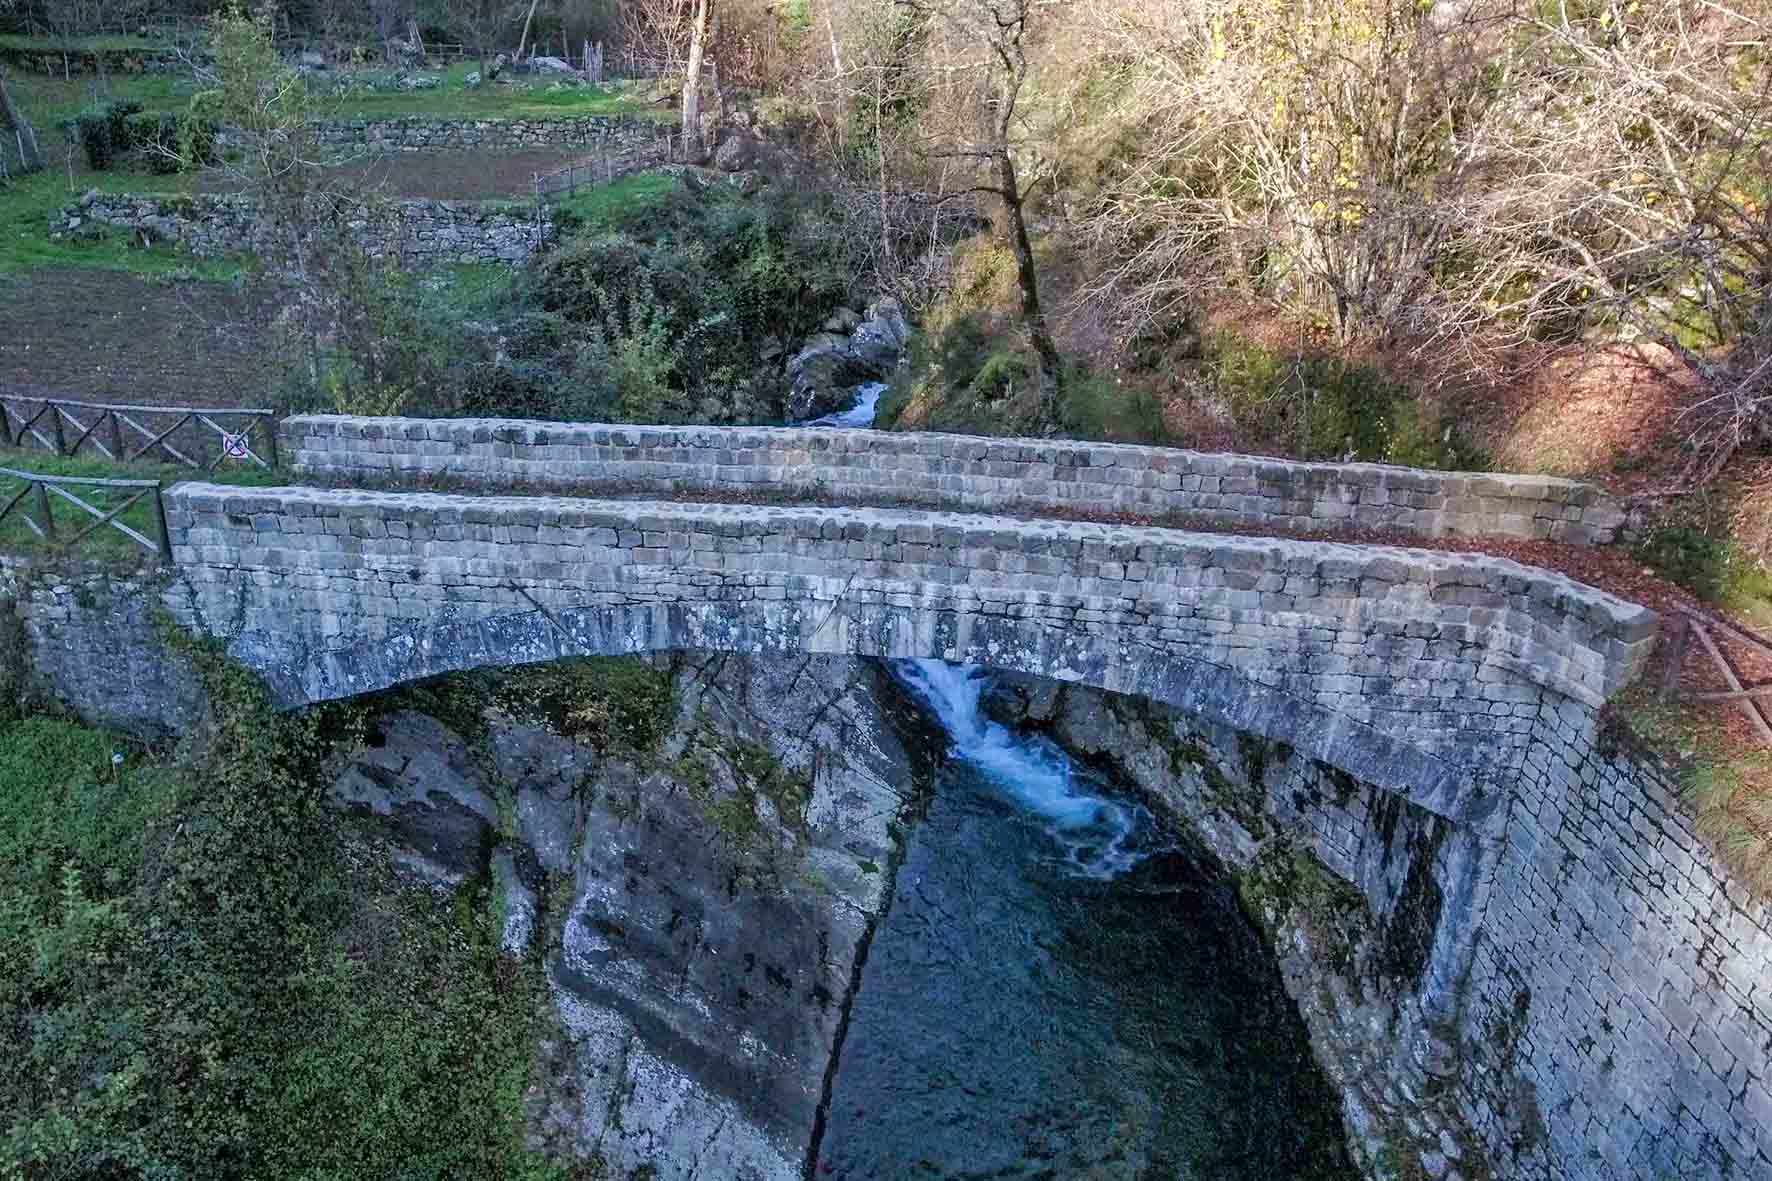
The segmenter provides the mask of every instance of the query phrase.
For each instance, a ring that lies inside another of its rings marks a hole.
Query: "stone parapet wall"
[[[587,654],[678,648],[821,651],[870,656],[939,656],[1048,675],[1221,712],[1324,750],[1362,746],[1367,778],[1398,785],[1428,809],[1459,817],[1482,807],[1479,766],[1522,749],[1544,692],[1596,705],[1629,678],[1652,644],[1655,615],[1558,575],[1502,561],[1381,547],[1225,537],[1160,529],[876,509],[801,508],[179,485],[165,493],[175,557],[188,596],[179,613],[200,630],[219,632],[291,702],[348,695],[449,669],[553,658],[561,641]],[[531,619],[499,638],[514,614]]]
[[[903,502],[990,512],[1130,513],[1184,525],[1305,532],[1354,528],[1443,537],[1494,537],[1602,544],[1619,538],[1626,519],[1618,504],[1593,485],[1549,477],[1438,472],[1382,465],[1309,463],[1141,446],[817,428],[744,428],[621,426],[487,419],[419,419],[300,416],[284,420],[279,444],[297,471],[326,479],[447,478],[454,486],[492,490],[516,488],[807,495],[847,502]]]
[[[1513,772],[1508,820],[1468,984],[1462,1044],[1473,1124],[1483,1133],[1496,1177],[1590,1181],[1721,1181],[1772,1176],[1772,908],[1733,877],[1699,835],[1672,776],[1647,756],[1609,743],[1593,713],[1570,702],[1547,701],[1524,760]]]
[[[419,117],[387,120],[326,121],[315,125],[316,139],[325,148],[373,151],[509,151],[553,147],[584,147],[665,157],[665,142],[673,127],[671,122],[625,116],[578,116],[534,119],[504,118],[457,120]]]
[[[336,212],[358,245],[372,257],[391,257],[416,265],[481,262],[522,263],[553,237],[552,215],[529,208],[501,208],[468,202],[411,200],[348,208]],[[264,253],[269,250],[257,204],[247,197],[230,195],[160,196],[91,193],[62,211],[55,226],[58,233],[75,234],[91,222],[181,244],[194,255],[206,257],[240,253]]]

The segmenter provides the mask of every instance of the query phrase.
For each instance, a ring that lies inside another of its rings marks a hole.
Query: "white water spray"
[[[806,421],[803,425],[848,428],[865,428],[873,425],[879,399],[888,387],[885,383],[871,382],[855,387],[856,401],[850,408]]]
[[[1077,874],[1106,880],[1128,871],[1151,851],[1138,847],[1138,838],[1148,832],[1151,821],[1144,809],[1091,792],[1086,776],[1062,750],[1044,738],[1020,735],[984,715],[979,707],[986,680],[978,667],[933,660],[899,661],[892,666],[900,679],[930,707],[951,738],[953,755],[972,764],[993,784],[1041,818]]]

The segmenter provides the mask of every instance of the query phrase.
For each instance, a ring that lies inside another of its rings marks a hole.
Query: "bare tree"
[[[0,131],[10,132],[20,159],[20,171],[27,173],[41,170],[45,165],[33,129],[20,108],[14,101],[7,87],[5,66],[0,66]]]
[[[929,159],[962,165],[959,193],[994,196],[1002,209],[1005,233],[1016,263],[1021,315],[1038,360],[1049,409],[1054,405],[1063,382],[1063,366],[1041,302],[1038,270],[1028,226],[1028,202],[1038,186],[1052,178],[1051,163],[1039,152],[1040,137],[1023,105],[1031,73],[1030,52],[1035,18],[1059,7],[1050,0],[898,0],[899,5],[936,33],[926,81],[932,94],[923,153]]]
[[[682,123],[686,152],[691,161],[705,158],[707,147],[702,137],[700,104],[701,74],[715,0],[695,0],[694,16],[692,21],[682,100]]]

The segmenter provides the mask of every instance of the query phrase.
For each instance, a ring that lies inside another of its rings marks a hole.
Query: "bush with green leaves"
[[[1431,468],[1472,469],[1489,466],[1481,451],[1464,443],[1450,424],[1437,424],[1407,388],[1372,367],[1320,352],[1289,353],[1264,346],[1232,332],[1210,333],[1203,341],[1205,374],[1213,390],[1237,425],[1270,445],[1279,444],[1303,458],[1347,458]]]
[[[118,101],[82,112],[73,121],[73,129],[92,171],[108,171],[120,158],[137,152],[150,172],[166,175],[205,164],[214,158],[217,130],[212,122],[172,112],[145,112],[138,101]]]
[[[968,433],[1042,435],[1057,430],[1070,437],[1121,442],[1160,443],[1171,441],[1160,401],[1146,390],[1128,387],[1081,364],[1069,365],[1055,404],[1048,404],[1039,380],[1037,361],[1018,323],[987,312],[972,312],[949,317],[944,325],[912,340],[909,364],[895,374],[877,409],[877,425]]]
[[[0,726],[0,1044],[7,1046],[7,1069],[0,1072],[0,1175],[28,1177],[389,1178],[463,1176],[539,1179],[560,1175],[523,1145],[521,1100],[547,1004],[537,968],[500,959],[494,906],[482,881],[445,894],[400,883],[325,800],[326,762],[335,741],[352,739],[350,710],[278,713],[255,679],[202,648],[195,653],[215,710],[203,750],[163,760],[134,750],[113,782],[110,735],[43,717]]]
[[[502,357],[474,371],[463,401],[469,411],[623,421],[742,423],[781,421],[785,407],[784,358],[837,307],[852,296],[850,253],[835,209],[824,195],[771,189],[749,198],[724,185],[676,186],[575,224],[569,215],[563,242],[545,257],[502,318]]]

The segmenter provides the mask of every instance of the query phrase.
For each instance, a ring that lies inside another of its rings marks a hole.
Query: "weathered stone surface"
[[[666,139],[673,128],[666,122],[622,116],[566,116],[547,118],[438,119],[420,116],[405,119],[324,121],[313,125],[317,142],[324,148],[376,151],[514,151],[532,148],[562,146],[596,148],[661,161],[667,156]],[[496,79],[503,65],[502,56],[491,64],[486,81]]]
[[[499,723],[490,726],[489,751],[497,776],[513,790],[517,834],[544,871],[565,872],[571,869],[572,851],[579,838],[582,789],[597,760],[593,750],[535,726]]]
[[[373,258],[390,257],[418,267],[447,262],[483,262],[522,263],[554,237],[552,214],[529,209],[518,211],[468,202],[405,200],[358,207],[340,214],[360,247]],[[217,194],[171,197],[92,193],[64,211],[53,227],[54,233],[73,233],[86,222],[103,224],[180,244],[198,257],[249,252],[264,254],[272,250],[257,206],[249,197]]]
[[[499,822],[498,806],[460,736],[424,714],[401,710],[379,721],[379,743],[362,750],[331,785],[334,798],[347,808],[385,819],[393,836],[409,852],[408,864],[443,881],[457,881],[486,871],[493,833]]]
[[[1550,477],[1455,473],[1370,464],[1307,463],[1132,445],[819,428],[617,426],[492,419],[380,419],[314,415],[289,417],[280,425],[282,452],[300,473],[333,479],[445,477],[460,486],[491,490],[508,487],[801,494],[836,501],[909,502],[974,511],[1128,513],[1220,528],[1248,527],[1311,532],[1344,528],[1398,531],[1433,537],[1505,537],[1600,543],[1618,538],[1625,513],[1596,486]]]
[[[883,870],[896,855],[893,823],[905,806],[916,764],[881,705],[879,670],[838,659],[792,660],[699,655],[687,658],[678,679],[679,721],[658,764],[644,769],[618,760],[601,762],[593,776],[572,869],[574,890],[550,973],[568,1041],[557,1050],[568,1083],[543,1099],[542,1137],[558,1148],[600,1157],[621,1176],[649,1168],[660,1181],[745,1177],[797,1181],[802,1171],[841,1022],[857,977],[859,948],[885,901]]]
[[[30,685],[51,699],[73,704],[87,721],[152,741],[164,740],[191,727],[207,711],[207,698],[188,659],[169,644],[155,623],[167,577],[152,567],[127,575],[110,566],[67,561],[43,563],[12,557],[0,557],[0,610],[14,613],[22,625]]]
[[[1557,575],[1504,561],[1422,551],[896,510],[804,508],[179,485],[165,493],[179,582],[168,604],[187,625],[222,638],[290,704],[350,695],[457,668],[682,648],[948,658],[1144,695],[1294,745],[1454,819],[1490,815],[1501,800],[1490,778],[1521,752],[1546,694],[1598,705],[1628,678],[1653,644],[1654,614]]]

